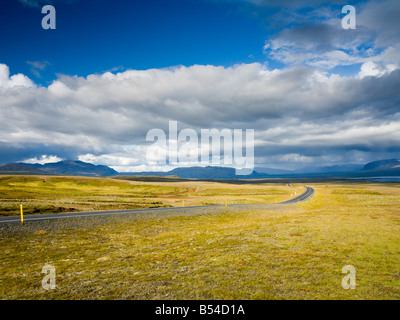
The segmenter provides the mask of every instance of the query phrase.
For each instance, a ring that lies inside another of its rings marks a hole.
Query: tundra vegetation
[[[202,211],[185,214],[178,212],[166,215],[161,212],[153,216],[115,215],[109,217],[62,219],[49,222],[0,225],[0,242],[1,248],[0,298],[5,299],[400,299],[400,209],[399,184],[329,182],[310,184],[317,192],[311,200],[291,205],[253,205],[238,207],[208,207]],[[51,205],[62,207],[63,199],[70,199],[72,208],[87,210],[92,204],[82,204],[85,197],[104,201],[113,196],[127,202],[136,190],[136,197],[148,201],[158,201],[165,205],[180,205],[182,198],[195,205],[206,201],[218,203],[229,196],[231,201],[272,202],[289,198],[293,190],[302,190],[301,186],[290,187],[282,184],[240,185],[204,182],[158,183],[116,182],[108,179],[54,178],[45,182],[56,186],[42,193],[38,191],[43,182],[20,177],[9,177],[8,182],[2,181],[2,199],[9,199],[5,183],[14,188],[13,199],[47,199]],[[56,269],[56,290],[42,289],[42,267],[49,264]],[[342,268],[347,265],[355,266],[356,273],[356,289],[345,290],[342,286]]]
[[[269,203],[286,199],[295,193],[300,193],[304,189],[300,186],[289,188],[284,184],[274,186],[256,185],[239,185],[233,184],[190,181],[154,183],[143,181],[118,180],[109,178],[30,176],[0,176],[0,216],[19,215],[19,205],[23,204],[24,214],[34,214],[85,211],[114,210],[182,206],[185,200],[185,205],[200,205],[225,204],[226,199],[229,204],[260,203]]]

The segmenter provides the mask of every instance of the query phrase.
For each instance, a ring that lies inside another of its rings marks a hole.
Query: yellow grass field
[[[317,191],[312,199],[304,203],[289,205],[274,205],[220,208],[212,207],[198,214],[180,214],[137,218],[133,216],[115,216],[93,223],[82,218],[27,225],[0,226],[0,298],[6,299],[400,299],[400,184],[376,184],[327,182],[310,185]],[[174,205],[184,199],[191,204],[210,202],[215,203],[229,196],[230,201],[271,202],[288,199],[293,190],[303,190],[300,184],[292,188],[282,184],[235,185],[204,182],[166,183],[129,183],[151,191],[152,197],[142,199],[160,202],[164,205]],[[42,289],[42,268],[48,263],[56,269],[56,290]],[[356,288],[345,290],[342,286],[342,267],[352,264],[356,271]],[[95,199],[106,199],[107,195],[98,185],[93,187],[85,185],[83,189]],[[30,187],[23,189],[17,180],[13,186],[22,196],[15,199],[35,202],[27,197]],[[60,189],[55,190],[52,205],[61,207],[65,196]],[[71,206],[86,208],[83,204],[85,196],[79,192]],[[120,195],[124,200],[132,196],[128,187],[125,195]],[[31,187],[37,195],[38,182],[32,182]],[[2,200],[6,199],[7,190],[2,188]],[[165,193],[154,194],[156,188],[161,188]],[[115,185],[106,185],[107,191],[114,190]],[[174,188],[175,197],[166,192]],[[49,201],[52,191],[43,196]],[[66,181],[64,186],[68,187],[71,182]]]
[[[289,187],[285,184],[271,185],[244,185],[192,181],[184,182],[140,182],[101,178],[74,177],[24,176],[0,176],[0,216],[19,215],[19,205],[23,204],[25,214],[34,214],[83,211],[115,210],[182,206],[184,201],[185,206],[225,204],[225,200],[230,204],[261,203],[270,203],[287,199],[296,192],[300,193],[304,190],[300,185]]]

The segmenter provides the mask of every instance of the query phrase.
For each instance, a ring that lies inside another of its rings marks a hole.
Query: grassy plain
[[[251,206],[243,208],[228,207],[217,212],[211,206],[208,214],[167,216],[141,219],[125,216],[107,223],[71,228],[66,221],[57,221],[58,229],[51,228],[47,225],[38,225],[28,233],[18,224],[11,229],[0,229],[1,258],[0,263],[0,298],[5,299],[400,299],[400,184],[319,183],[310,185],[318,192],[310,201],[292,205]],[[41,285],[42,277],[41,270],[46,263],[56,267],[56,289],[45,291]],[[356,290],[342,289],[342,267],[350,264],[356,268]],[[223,186],[218,184],[214,186],[219,201],[219,189],[242,193],[244,186]],[[191,191],[206,198],[213,194],[208,188]],[[285,188],[272,185],[259,186],[265,189]],[[189,188],[179,183],[180,188]]]
[[[0,216],[19,215],[19,205],[23,204],[25,214],[37,214],[82,211],[115,210],[164,207],[182,206],[184,201],[185,206],[200,205],[225,204],[226,199],[230,204],[249,203],[270,203],[287,199],[292,194],[302,192],[301,186],[291,188],[284,184],[271,186],[259,185],[240,185],[224,183],[217,183],[193,181],[175,182],[147,182],[129,181],[101,178],[73,177],[29,176],[0,176]]]

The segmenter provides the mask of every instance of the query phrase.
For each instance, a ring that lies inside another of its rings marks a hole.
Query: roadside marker
[[[23,207],[21,203],[20,207],[21,221],[22,224],[23,222]]]
[[[182,204],[183,208],[185,206],[184,201],[183,199]]]
[[[225,207],[227,207],[227,200],[225,200]]]

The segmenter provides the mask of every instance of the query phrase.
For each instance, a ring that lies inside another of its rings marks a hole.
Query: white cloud
[[[269,58],[280,61],[288,65],[303,65],[330,70],[339,66],[346,66],[371,62],[387,67],[400,65],[400,45],[399,41],[400,33],[399,17],[400,13],[400,2],[392,0],[370,1],[356,6],[357,12],[357,28],[353,30],[342,30],[341,21],[344,15],[338,12],[334,15],[334,10],[331,6],[328,14],[319,1],[314,1],[319,4],[305,17],[293,9],[283,11],[293,18],[290,27],[285,27],[276,35],[268,39],[264,46],[264,52]],[[299,7],[303,7],[313,1],[298,1]],[[286,20],[291,21],[286,16]]]
[[[396,65],[392,64],[386,65],[388,66],[379,65],[371,61],[364,63],[361,67],[361,69],[358,75],[359,78],[363,78],[368,76],[379,77],[380,77],[397,69],[398,68]]]
[[[1,143],[23,154],[25,147],[38,146],[38,155],[49,154],[41,151],[49,148],[62,150],[64,159],[68,154],[83,161],[109,165],[119,171],[161,169],[157,164],[146,161],[146,151],[150,143],[146,142],[146,134],[150,129],[161,128],[168,134],[169,119],[178,121],[179,129],[191,128],[199,132],[203,128],[255,129],[256,139],[256,156],[260,159],[274,156],[299,155],[286,160],[328,159],[320,156],[345,154],[349,148],[374,152],[380,148],[389,151],[399,147],[400,118],[398,114],[400,71],[386,68],[376,73],[376,65],[366,64],[360,76],[348,77],[327,73],[308,67],[290,67],[279,70],[271,70],[259,63],[235,65],[231,67],[202,66],[180,67],[166,69],[130,70],[115,74],[108,72],[103,74],[91,75],[85,78],[61,76],[48,87],[22,86],[2,85],[11,81],[7,65],[0,65],[0,99]],[[48,157],[34,160],[47,161]]]
[[[33,87],[35,86],[33,82],[26,76],[22,74],[17,74],[10,77],[9,67],[8,66],[4,64],[0,64],[0,89],[3,88],[25,87]]]
[[[38,163],[39,164],[53,163],[58,162],[64,160],[57,156],[51,155],[42,155],[39,159],[36,157],[28,159],[21,161],[21,162],[25,163],[34,164]]]

